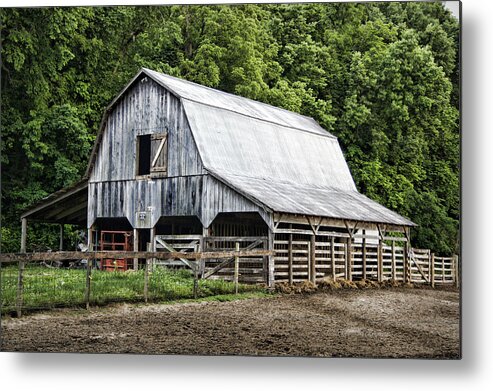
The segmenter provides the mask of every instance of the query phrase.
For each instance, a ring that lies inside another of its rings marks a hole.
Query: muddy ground
[[[110,308],[74,311],[55,311],[26,316],[20,319],[2,319],[2,351],[71,352],[162,354],[237,355],[362,357],[459,358],[459,292],[402,288],[401,289],[342,290],[304,295],[291,295],[238,301],[139,306],[135,305],[120,305]]]

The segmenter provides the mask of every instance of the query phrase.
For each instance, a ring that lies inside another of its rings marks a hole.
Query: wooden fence
[[[236,244],[234,250],[210,251],[191,251],[187,252],[179,251],[120,251],[76,252],[19,253],[0,254],[0,261],[3,274],[5,266],[12,265],[17,265],[16,272],[16,310],[18,318],[22,314],[25,285],[24,277],[26,265],[39,264],[56,261],[85,259],[85,273],[84,302],[88,309],[91,302],[91,291],[93,263],[97,260],[110,259],[145,259],[143,274],[143,283],[142,290],[143,300],[147,303],[149,296],[150,273],[154,266],[154,261],[159,262],[163,260],[174,260],[178,259],[185,262],[193,271],[194,278],[193,295],[197,298],[198,281],[201,277],[206,279],[233,261],[234,267],[233,280],[236,286],[235,290],[238,291],[239,275],[239,259],[243,257],[257,259],[270,256],[274,252],[263,249],[258,249],[247,247],[242,249]],[[222,260],[220,268],[213,268],[205,273],[200,274],[200,265],[209,259]],[[56,285],[65,281],[49,280]]]
[[[302,235],[287,234],[275,236],[274,247],[275,281],[291,283],[325,278],[353,280],[365,279],[380,281],[391,280],[417,283],[438,284],[459,284],[459,276],[458,257],[439,257],[427,250],[411,248],[406,246],[403,238],[387,238],[392,240],[369,243],[364,240],[355,243],[346,236],[334,237],[321,237]]]

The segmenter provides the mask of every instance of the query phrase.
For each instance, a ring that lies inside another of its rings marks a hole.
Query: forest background
[[[414,221],[419,226],[412,231],[412,245],[445,254],[459,252],[460,184],[460,117],[459,21],[439,2],[389,2],[385,3],[336,3],[209,6],[101,7],[0,9],[2,55],[1,60],[1,122],[2,252],[18,251],[20,240],[20,215],[30,204],[82,178],[104,108],[142,66],[314,117],[327,130],[338,137],[358,189],[364,194]],[[27,251],[58,247],[58,227],[30,223]],[[68,227],[67,247],[74,245],[77,233]]]

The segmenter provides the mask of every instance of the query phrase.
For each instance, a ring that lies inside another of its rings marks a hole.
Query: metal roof
[[[228,184],[241,193],[244,193],[276,212],[307,215],[376,223],[412,226],[416,224],[356,191],[346,191],[323,186],[306,186],[301,184],[228,174],[223,172],[212,174]]]
[[[241,114],[245,116],[285,126],[285,127],[303,130],[328,137],[335,137],[325,130],[313,119],[287,110],[249,99],[214,89],[147,69],[143,68],[143,72],[160,84],[164,86],[179,97],[206,105],[226,110],[229,112]]]
[[[265,104],[216,90],[143,68],[144,73],[169,90],[181,99],[196,143],[205,168],[215,176],[239,192],[276,212],[311,215],[352,220],[410,226],[414,223],[366,197],[358,192],[336,137],[321,128],[313,119]]]

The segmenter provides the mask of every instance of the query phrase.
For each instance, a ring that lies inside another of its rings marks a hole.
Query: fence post
[[[403,279],[404,283],[405,283],[409,282],[410,278],[410,275],[408,279],[409,265],[409,257],[408,259],[409,244],[407,240],[404,244],[403,251]]]
[[[144,278],[144,300],[146,304],[148,301],[148,289],[149,269],[149,259],[147,258],[145,259]],[[146,248],[149,253],[151,246],[151,245],[152,244],[148,243],[147,244]]]
[[[86,281],[85,294],[85,298],[86,310],[89,310],[90,306],[90,300],[91,280],[91,272],[93,259],[89,257],[87,260],[86,269]]]
[[[460,276],[459,269],[459,259],[458,255],[454,255],[453,258],[454,272],[455,284],[456,288],[458,288],[460,287],[459,276]]]
[[[16,307],[17,317],[22,317],[23,295],[23,290],[24,286],[23,281],[23,277],[25,265],[24,261],[19,261],[18,268],[18,277],[17,290]],[[22,218],[21,221],[21,236],[20,253],[26,253],[27,231],[27,218]]]
[[[23,278],[24,268],[25,266],[24,261],[19,261],[18,276],[17,293],[16,308],[17,316],[19,319],[22,315],[23,297]]]
[[[382,282],[383,278],[383,245],[381,240],[379,240],[378,248],[377,261],[378,262],[377,267],[378,282]]]
[[[239,270],[239,257],[236,255],[234,259],[234,278],[235,290],[235,294],[238,294],[238,290]],[[236,242],[235,245],[235,251],[239,251],[240,247],[239,242]]]
[[[313,233],[311,236],[310,249],[310,281],[315,284],[316,280],[316,237]]]
[[[196,258],[195,261],[193,270],[194,276],[194,280],[193,293],[194,299],[197,299],[198,297],[198,278],[199,266],[200,258]],[[196,245],[194,249],[195,252],[198,253],[200,249],[200,245]]]
[[[139,250],[138,241],[138,230],[134,228],[133,233],[133,251],[137,251]],[[136,271],[138,270],[138,258],[134,258],[133,261],[133,270]]]
[[[292,285],[293,283],[293,261],[292,242],[293,236],[290,232],[288,242],[288,276],[289,284]]]
[[[334,250],[335,240],[333,236],[331,238],[331,254],[332,272],[332,277],[335,282],[336,279],[336,272],[335,259],[335,255]]]
[[[367,276],[366,271],[366,230],[363,230],[362,249],[362,266],[363,268],[362,273],[362,277],[365,281]]]
[[[430,271],[431,275],[430,279],[431,281],[431,285],[434,289],[435,285],[435,255],[433,252],[431,255],[431,266]]]
[[[445,257],[442,257],[442,261],[441,263],[442,269],[441,267],[442,277],[442,283],[445,282]]]
[[[391,259],[392,259],[391,263],[392,273],[392,281],[396,281],[396,266],[395,247],[395,240],[392,240],[391,251]]]

